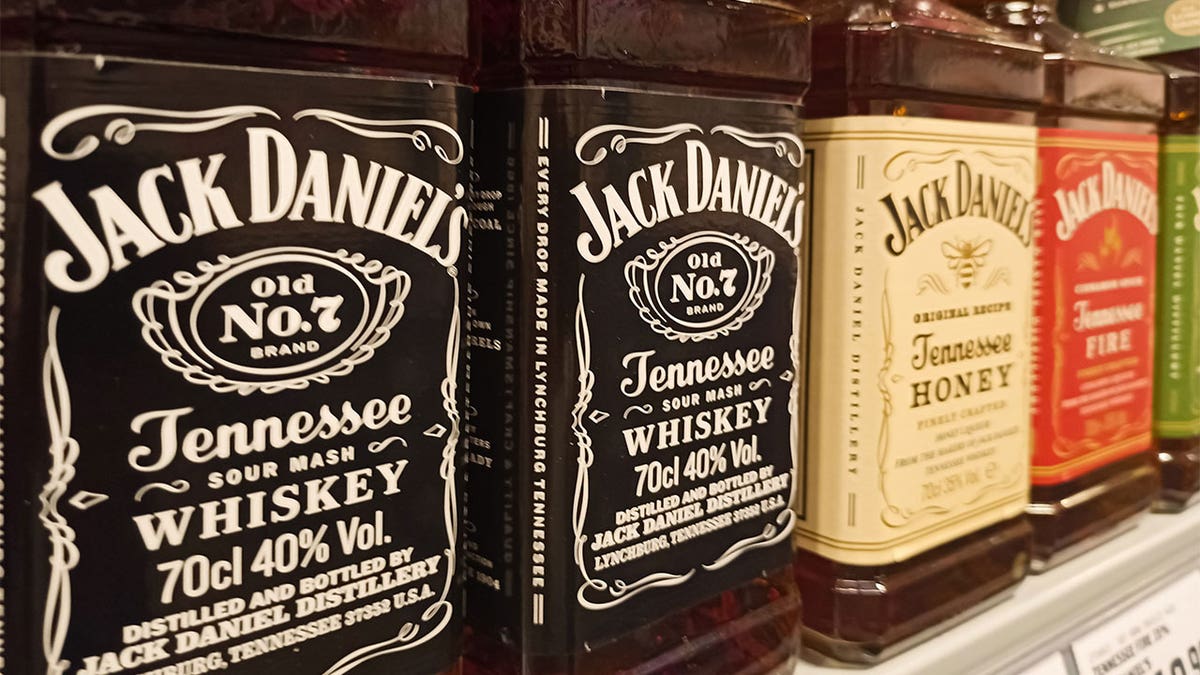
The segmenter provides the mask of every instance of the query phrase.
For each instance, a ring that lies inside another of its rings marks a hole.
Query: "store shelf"
[[[1028,578],[1008,600],[883,663],[862,672],[872,675],[985,675],[997,673],[1018,673],[1058,651],[1068,648],[1072,640],[1164,584],[1200,566],[1200,507],[1178,515],[1145,515],[1135,527],[1095,549],[1047,573]],[[847,671],[804,663],[796,669],[795,675],[827,675]]]

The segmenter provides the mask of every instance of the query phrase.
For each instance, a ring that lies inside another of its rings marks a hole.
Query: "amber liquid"
[[[4,48],[35,47],[178,61],[302,69],[326,72],[362,72],[467,84],[473,82],[478,52],[473,46],[469,0],[266,0],[251,2],[240,0],[193,1],[181,0],[16,0],[2,8]]]
[[[1109,539],[1133,524],[1132,518],[1149,508],[1158,489],[1159,473],[1153,452],[1145,451],[1117,461],[1088,473],[1074,480],[1052,485],[1034,485],[1028,512],[1035,531],[1034,572],[1041,572]]]
[[[547,655],[521,654],[517,645],[503,644],[492,636],[468,631],[465,672],[469,675],[607,675],[613,673],[648,675],[736,674],[767,673],[785,670],[795,652],[799,623],[800,598],[789,570],[779,570],[738,588],[724,592],[685,610],[635,628],[621,638],[589,650],[567,655]]]
[[[1094,46],[1057,22],[1053,6],[1045,3],[989,5],[990,19],[1043,46],[1046,53],[1046,100],[1037,121],[1039,127],[1133,134],[1155,134],[1162,105],[1163,77],[1155,69],[1133,60],[1098,53]],[[1089,549],[1133,525],[1132,518],[1150,507],[1159,489],[1159,466],[1152,447],[1061,484],[1033,486],[1028,512],[1035,530],[1034,572],[1041,572]]]
[[[1162,487],[1154,506],[1155,510],[1165,512],[1178,512],[1195,502],[1200,494],[1200,436],[1173,438],[1158,436],[1155,440],[1157,458],[1161,474]],[[1200,48],[1158,56],[1151,59],[1155,62],[1188,69],[1187,72],[1169,71],[1167,76],[1166,99],[1166,113],[1160,126],[1162,135],[1175,134],[1200,135],[1200,73]]]
[[[872,12],[859,5],[820,3],[814,10],[814,83],[808,99],[809,118],[867,115],[909,116],[1032,125],[1042,90],[1040,52],[1006,42],[1000,32],[941,3],[905,0],[891,4],[879,3]],[[810,659],[871,663],[904,649],[932,628],[967,617],[999,599],[1027,574],[1032,534],[1024,516],[1001,522],[898,563],[874,566],[847,565],[803,550],[797,551],[796,576],[805,604],[803,640],[805,652]],[[810,448],[810,452],[842,452],[842,448]]]
[[[1193,72],[1200,72],[1200,48],[1183,50],[1147,57],[1143,60],[1169,65]],[[1196,91],[1193,85],[1184,85],[1191,89],[1176,89],[1173,97],[1172,92],[1172,84],[1168,82],[1168,108],[1179,113],[1189,102],[1188,95],[1192,95],[1190,101],[1194,102]],[[1189,120],[1194,122],[1195,118],[1193,115]],[[1176,100],[1179,104],[1174,104],[1171,100]],[[1175,120],[1175,123],[1179,124],[1181,120]]]
[[[799,103],[809,80],[809,34],[807,18],[787,0],[730,1],[678,0],[574,0],[566,3],[541,0],[482,0],[484,66],[479,79],[483,88],[506,88],[534,85],[618,86],[630,89]],[[799,648],[800,596],[790,569],[769,571],[738,588],[729,589],[649,624],[634,626],[618,639],[569,654],[543,654],[519,640],[468,628],[464,671],[471,675],[674,674],[749,675],[787,670]]]
[[[1195,502],[1200,492],[1200,437],[1193,436],[1188,438],[1156,438],[1156,454],[1161,474],[1161,491],[1153,506],[1156,511],[1172,513],[1182,511]]]
[[[181,0],[16,0],[0,8],[0,44],[3,50],[30,49],[113,55],[168,61],[299,69],[323,72],[354,72],[468,84],[473,78],[478,57],[472,46],[471,17],[468,0],[365,0],[265,0],[258,2],[231,0],[198,3]],[[461,661],[457,661],[435,675],[462,675]]]

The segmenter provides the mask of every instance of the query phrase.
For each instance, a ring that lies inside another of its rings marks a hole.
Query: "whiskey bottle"
[[[1156,510],[1172,512],[1186,508],[1200,492],[1200,298],[1197,291],[1196,267],[1200,258],[1200,86],[1200,72],[1163,65],[1166,77],[1165,112],[1160,128],[1159,180],[1160,232],[1158,244],[1158,287],[1154,408],[1155,441],[1163,488],[1155,504]],[[1192,51],[1195,66],[1200,68],[1200,52]]]
[[[805,488],[796,464],[805,349],[808,199],[800,104],[809,74],[808,18],[788,1],[639,0],[635,2],[486,0],[483,4],[484,62],[475,128],[474,249],[472,260],[471,370],[466,541],[469,628],[466,671],[476,673],[764,673],[787,665],[796,651],[799,599],[791,572],[792,498]]]
[[[0,59],[0,244],[0,464],[2,468],[0,669],[12,673],[191,673],[339,675],[458,673],[461,648],[461,586],[458,581],[459,436],[465,287],[468,79],[473,71],[467,0],[350,2],[331,0],[196,3],[137,0],[5,2]]]
[[[1038,116],[1039,190],[1037,333],[1031,515],[1035,531],[1034,571],[1042,571],[1091,547],[1133,524],[1132,518],[1149,507],[1159,489],[1159,474],[1152,443],[1152,397],[1156,238],[1158,231],[1158,152],[1157,125],[1163,109],[1163,75],[1150,65],[1103,51],[1058,22],[1052,0],[994,2],[985,9],[992,21],[1045,48],[1046,100]]]
[[[1031,538],[1023,512],[1028,497],[1034,196],[1036,167],[1033,122],[1043,92],[1041,52],[940,1],[814,3],[814,78],[808,101],[808,142],[814,157],[814,271],[807,465],[803,469],[814,487],[798,505],[796,573],[804,603],[804,649],[814,657],[866,663],[879,661],[1003,597],[1027,572]]]

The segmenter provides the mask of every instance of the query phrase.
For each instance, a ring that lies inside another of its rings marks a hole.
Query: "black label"
[[[9,158],[7,193],[5,343],[6,550],[9,659],[19,673],[291,673],[331,675],[440,672],[457,659],[461,612],[456,574],[458,514],[456,464],[461,392],[460,335],[466,251],[464,89],[396,80],[146,63],[111,58],[5,57],[3,65]]]
[[[472,323],[472,417],[468,441],[478,459],[469,464],[467,548],[468,592],[481,609],[472,621],[493,633],[523,628],[526,649],[547,652],[591,647],[787,564],[794,514],[789,505],[803,500],[796,478],[806,287],[797,281],[807,244],[806,170],[797,108],[774,103],[651,95],[599,89],[539,89],[483,96],[481,109],[510,112],[477,122],[478,168],[472,285],[478,297]]]

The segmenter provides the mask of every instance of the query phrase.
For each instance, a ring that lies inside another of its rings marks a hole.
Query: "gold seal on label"
[[[1171,32],[1181,36],[1200,36],[1200,0],[1178,0],[1168,6],[1164,13],[1164,23]]]

